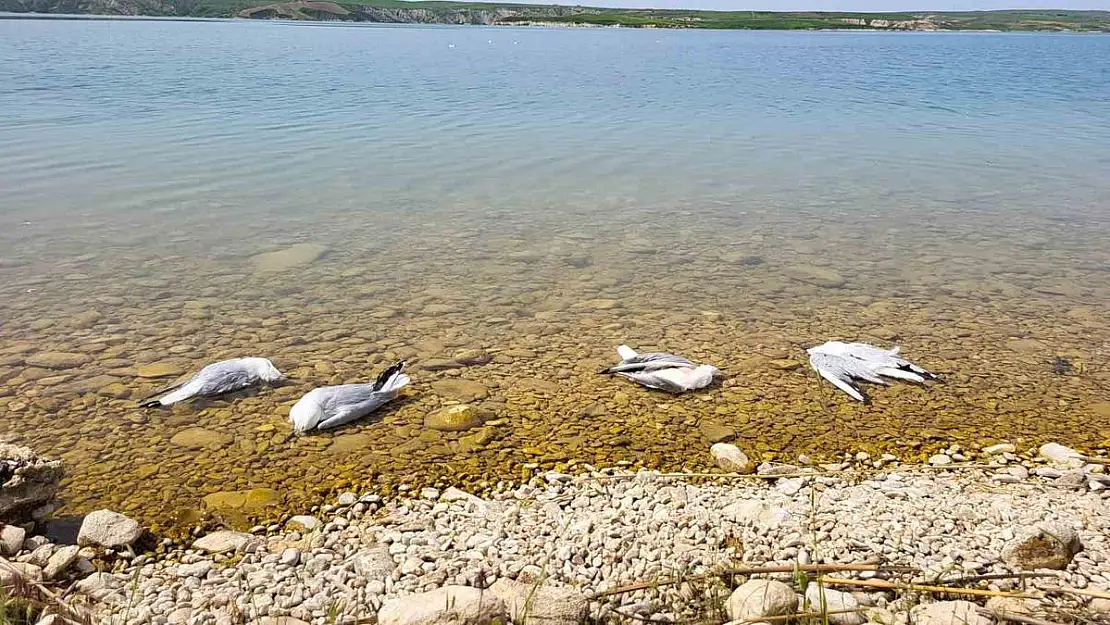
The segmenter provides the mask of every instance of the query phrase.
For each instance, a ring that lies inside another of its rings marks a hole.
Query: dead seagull
[[[713,382],[714,377],[721,372],[711,365],[697,365],[689,360],[669,353],[649,353],[639,354],[627,345],[622,345],[616,349],[622,360],[619,364],[601,371],[600,374],[617,374],[650,388],[676,393],[704,388]]]
[[[884,385],[888,384],[882,377],[896,378],[923,384],[927,380],[938,380],[937,376],[916,365],[898,357],[899,347],[887,350],[863,343],[846,343],[838,341],[830,341],[807,350],[811,366],[818,374],[845,392],[858,401],[867,401],[855,380],[859,380]]]
[[[160,398],[142,403],[141,407],[167,406],[196,397],[220,395],[260,384],[280,381],[284,376],[269,359],[257,357],[247,357],[226,360],[207,365],[187,381],[168,394]]]
[[[410,382],[410,377],[402,373],[406,362],[402,361],[384,371],[373,384],[352,384],[317,388],[304,395],[292,408],[289,415],[296,434],[303,434],[314,429],[323,430],[341,426],[369,414],[398,396],[402,388]]]

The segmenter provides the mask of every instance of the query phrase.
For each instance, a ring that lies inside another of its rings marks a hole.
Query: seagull
[[[341,426],[369,414],[398,396],[402,388],[411,382],[409,376],[402,373],[406,363],[402,361],[382,372],[373,384],[352,384],[317,388],[304,395],[292,408],[289,416],[296,434],[303,434],[313,429],[323,430]]]
[[[618,374],[650,388],[676,393],[704,388],[710,384],[719,372],[717,368],[710,365],[697,365],[689,360],[669,353],[649,353],[639,354],[627,345],[621,345],[617,349],[621,362],[615,366],[602,370],[600,374]]]
[[[886,350],[864,343],[846,343],[838,341],[830,341],[807,350],[811,367],[822,377],[857,400],[867,402],[855,379],[883,385],[889,384],[881,376],[905,380],[917,383],[939,379],[936,375],[898,356],[899,346]]]
[[[183,384],[170,388],[175,390],[160,398],[142,403],[141,407],[169,406],[199,396],[214,396],[242,389],[262,383],[273,383],[281,380],[284,376],[269,359],[257,357],[245,357],[226,360],[207,365]]]

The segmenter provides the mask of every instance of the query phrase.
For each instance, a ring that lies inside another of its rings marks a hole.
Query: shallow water
[[[540,469],[621,462],[667,469],[706,470],[709,426],[732,427],[738,445],[759,459],[791,460],[800,452],[822,457],[863,449],[917,458],[949,444],[1066,442],[1089,451],[1109,447],[1110,177],[1110,38],[1067,35],[681,32],[344,26],[261,23],[0,21],[0,435],[67,460],[66,511],[109,507],[141,516],[159,530],[181,529],[215,506],[221,519],[240,524],[310,507],[324,492],[452,482],[478,489]],[[873,388],[871,406],[855,404],[806,372],[803,348],[833,337],[902,345],[909,358],[944,375],[943,386]],[[415,382],[403,400],[369,420],[326,434],[286,442],[288,406],[314,385],[367,380],[397,358],[409,358]],[[159,411],[139,410],[135,402],[209,361],[239,355],[267,355],[293,377],[284,387]],[[622,342],[715,363],[728,374],[721,387],[673,398],[596,374]],[[492,419],[479,429],[451,434],[425,428],[424,416],[454,401],[480,402]],[[256,256],[300,244],[319,246],[316,260],[275,270]],[[441,371],[438,365],[463,350],[485,350],[490,363]],[[40,365],[43,352],[75,353],[51,369]],[[243,497],[204,495],[260,488],[242,508]]]

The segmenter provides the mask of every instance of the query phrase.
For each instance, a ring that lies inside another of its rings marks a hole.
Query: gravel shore
[[[1016,610],[1059,621],[1077,614],[1098,619],[1108,601],[1090,596],[1110,592],[1110,499],[1103,465],[1077,465],[1074,459],[1022,461],[1002,446],[971,465],[951,462],[960,452],[934,458],[932,466],[904,466],[860,456],[842,464],[807,467],[762,465],[758,475],[717,478],[603,470],[574,476],[550,473],[482,500],[457,489],[412,491],[410,499],[383,504],[376,496],[341,495],[335,504],[253,533],[218,532],[158,556],[141,556],[112,573],[96,573],[79,583],[78,590],[94,597],[102,622],[137,624],[267,623],[271,625],[324,624],[506,621],[540,623],[726,620],[768,617],[771,606],[744,604],[745,577],[704,575],[730,567],[832,563],[914,567],[896,578],[877,572],[842,572],[835,577],[947,585],[957,578],[1035,570],[1043,577],[990,579],[961,586],[999,592],[1019,590],[1035,599],[993,599],[988,608]],[[937,599],[986,599],[813,583],[820,573],[787,572],[756,577],[783,582],[797,595],[793,609],[809,610],[825,596],[826,607],[860,611],[828,617],[840,624],[928,622],[931,607],[950,611],[964,604],[929,605]],[[445,616],[443,605],[464,605],[473,598],[491,605],[467,616]],[[648,589],[606,594],[640,582],[650,582]],[[522,593],[528,596],[527,616],[521,612]],[[1057,592],[1063,586],[1086,594]]]

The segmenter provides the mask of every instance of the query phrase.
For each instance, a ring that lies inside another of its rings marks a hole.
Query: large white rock
[[[823,588],[815,583],[811,583],[806,588],[805,597],[810,607],[810,611],[825,613],[856,609],[860,607],[857,598],[850,593],[835,590],[827,587]],[[867,620],[861,612],[853,613],[827,614],[828,622],[834,625],[860,625]]]
[[[910,621],[916,625],[992,625],[991,619],[983,616],[978,612],[978,606],[971,602],[959,600],[961,601],[948,601],[917,605],[910,612]]]
[[[734,445],[726,443],[716,443],[710,447],[710,453],[718,467],[726,471],[744,474],[751,473],[753,469],[752,465],[748,457],[739,448]]]
[[[1081,454],[1077,451],[1068,447],[1055,443],[1049,443],[1039,447],[1039,452],[1040,456],[1048,460],[1058,467],[1067,468],[1082,468],[1085,464]]]
[[[449,585],[429,592],[399,597],[389,601],[382,606],[377,615],[378,625],[488,625],[495,620],[504,623],[507,618],[507,610],[504,602],[487,590],[463,586]]]
[[[798,605],[798,597],[790,586],[784,583],[766,579],[753,579],[738,587],[730,596],[726,605],[726,612],[731,620],[756,620],[767,617],[788,615],[796,613]]]
[[[192,547],[210,553],[219,553],[231,551],[240,551],[257,541],[256,537],[250,534],[239,532],[221,530],[206,535],[195,541]]]
[[[766,502],[759,500],[746,500],[732,503],[723,508],[720,513],[720,518],[744,525],[777,529],[790,520],[790,513],[785,508],[773,508]]]
[[[537,586],[501,577],[489,588],[489,592],[502,600],[505,604],[509,617],[515,625],[577,625],[587,618],[589,609],[588,600],[579,592],[573,588],[544,585]]]
[[[0,525],[0,556],[13,556],[17,554],[22,550],[26,536],[26,532],[23,528],[12,525]]]
[[[117,548],[129,546],[135,542],[142,534],[142,528],[137,522],[121,514],[105,509],[92,512],[85,517],[79,531],[77,541],[79,546],[97,546],[107,548]]]

